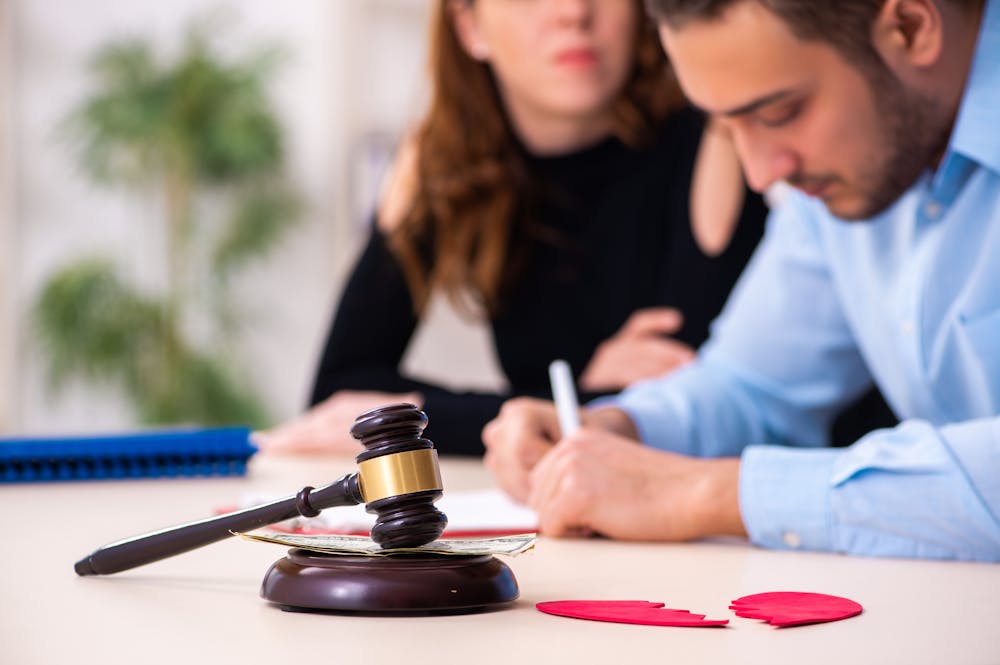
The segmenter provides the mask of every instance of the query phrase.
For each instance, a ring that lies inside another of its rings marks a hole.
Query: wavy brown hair
[[[468,294],[490,315],[500,310],[504,289],[517,279],[517,264],[534,238],[517,222],[523,203],[531,190],[523,155],[507,118],[491,68],[467,55],[458,38],[449,6],[450,0],[439,0],[432,16],[429,64],[432,92],[429,110],[416,132],[417,162],[417,185],[409,211],[389,236],[389,244],[403,267],[417,313],[422,312],[433,289],[441,289],[462,311],[469,312]],[[668,66],[652,22],[646,20],[640,0],[634,0],[639,17],[633,68],[614,110],[616,135],[626,144],[637,146],[650,138],[658,125],[683,99]]]

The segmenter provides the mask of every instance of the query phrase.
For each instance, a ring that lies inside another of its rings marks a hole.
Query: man
[[[688,98],[729,128],[751,185],[761,190],[782,179],[797,189],[770,219],[767,235],[694,363],[664,378],[637,385],[608,402],[583,410],[583,429],[561,440],[552,405],[538,400],[512,400],[484,431],[488,465],[502,487],[537,510],[542,532],[557,536],[595,532],[621,539],[678,540],[725,534],[746,535],[758,545],[892,556],[1000,561],[1000,2],[956,0],[650,0],[664,43]],[[902,421],[897,428],[874,431],[846,449],[822,448],[831,414],[875,382]]]

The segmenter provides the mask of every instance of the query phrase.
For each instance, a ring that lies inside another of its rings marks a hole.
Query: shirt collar
[[[1000,110],[1000,19],[1000,2],[987,0],[985,6],[976,49],[970,73],[948,149],[962,154],[1000,174]]]

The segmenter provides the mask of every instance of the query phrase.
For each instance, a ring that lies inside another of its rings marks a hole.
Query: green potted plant
[[[167,267],[162,291],[149,293],[128,282],[110,258],[89,257],[62,268],[48,278],[35,301],[33,319],[47,362],[52,385],[57,388],[72,377],[120,385],[133,402],[140,422],[151,424],[184,422],[211,425],[238,423],[259,426],[267,422],[266,412],[241,367],[245,367],[230,340],[246,318],[231,294],[234,275],[272,248],[300,214],[300,200],[283,177],[283,140],[281,128],[268,102],[265,85],[278,60],[273,50],[262,50],[241,59],[221,57],[199,31],[189,31],[179,56],[171,62],[159,62],[148,43],[134,40],[114,43],[100,50],[92,62],[97,88],[70,113],[62,129],[72,140],[79,167],[97,184],[152,192],[161,203],[159,218],[135,218],[135,224],[162,224],[165,231],[164,263]]]

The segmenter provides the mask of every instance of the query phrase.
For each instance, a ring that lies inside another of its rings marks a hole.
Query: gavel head
[[[392,404],[368,411],[357,417],[350,433],[364,445],[365,450],[357,456],[359,486],[368,512],[378,515],[370,537],[383,548],[415,547],[429,543],[439,537],[447,524],[447,517],[432,504],[442,496],[442,484],[436,451],[431,441],[421,436],[428,421],[425,413],[412,404]]]

